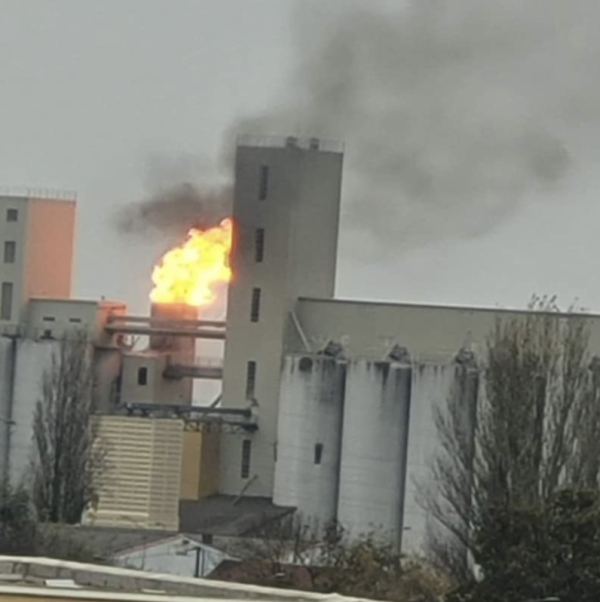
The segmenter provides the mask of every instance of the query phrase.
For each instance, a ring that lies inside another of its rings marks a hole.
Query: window
[[[55,317],[51,316],[44,316],[42,319],[42,321],[47,322],[55,322]]]
[[[251,322],[258,322],[260,314],[261,288],[254,288],[252,292],[251,307]]]
[[[6,216],[6,221],[9,222],[17,222],[18,220],[18,210],[16,209],[7,209]]]
[[[255,233],[255,262],[259,263],[263,262],[264,256],[264,248],[265,230],[262,228],[258,228]]]
[[[81,323],[81,319],[79,318],[69,318],[69,322],[72,323]]]
[[[143,386],[147,385],[148,377],[148,371],[147,367],[140,367],[138,370],[138,375],[137,377],[138,385]]]
[[[260,170],[259,187],[259,200],[265,200],[268,194],[269,174],[269,170],[268,166],[261,166]]]
[[[16,255],[16,243],[13,241],[6,241],[4,244],[4,263],[14,263]]]
[[[314,453],[314,462],[316,465],[320,465],[322,460],[323,450],[323,444],[319,443],[318,442],[315,446]]]
[[[241,479],[248,479],[250,474],[251,448],[251,440],[244,440],[242,443],[242,450],[241,473]]]
[[[0,319],[5,320],[10,320],[12,316],[13,283],[7,282],[2,283],[0,298]]]
[[[256,371],[257,366],[255,361],[249,361],[247,364],[246,387],[246,398],[250,399],[254,398],[255,391]]]

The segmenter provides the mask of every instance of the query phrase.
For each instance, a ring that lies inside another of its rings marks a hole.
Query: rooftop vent
[[[410,355],[407,349],[398,345],[394,345],[388,354],[389,359],[395,362],[410,363]]]
[[[456,363],[463,365],[471,364],[475,364],[476,362],[475,354],[467,348],[463,347],[459,351],[455,359]]]
[[[286,146],[291,148],[296,147],[297,147],[298,143],[298,141],[297,137],[293,136],[288,136],[286,139]]]
[[[312,150],[319,150],[320,145],[320,141],[318,138],[314,137],[309,140],[309,148]]]

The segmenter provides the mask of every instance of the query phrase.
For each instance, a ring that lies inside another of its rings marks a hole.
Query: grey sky
[[[285,90],[293,59],[291,17],[295,2],[283,0],[106,0],[100,3],[77,0],[0,0],[0,186],[23,185],[75,189],[80,194],[75,295],[90,297],[102,295],[126,300],[136,311],[143,311],[150,286],[150,268],[169,240],[122,237],[114,228],[113,217],[117,207],[146,194],[148,157],[156,156],[185,173],[192,157],[209,162],[220,152],[223,132],[238,118],[272,107]],[[376,257],[363,255],[343,224],[338,292],[340,296],[439,303],[523,305],[532,292],[555,292],[566,304],[577,296],[583,306],[600,311],[600,282],[596,279],[598,243],[598,177],[593,166],[596,149],[593,143],[574,166],[553,202],[535,201],[516,208],[510,219],[478,240],[449,240],[419,248],[394,248]],[[366,0],[363,5],[389,7],[391,3]],[[306,44],[313,39],[307,30]]]

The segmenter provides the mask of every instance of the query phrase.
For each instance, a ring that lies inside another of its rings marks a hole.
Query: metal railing
[[[0,187],[0,197],[36,198],[38,199],[61,200],[65,200],[72,201],[77,200],[77,191],[57,189],[32,187],[18,186],[16,187]]]
[[[343,142],[331,139],[325,139],[317,137],[301,137],[292,135],[286,136],[269,136],[247,135],[240,135],[237,139],[237,146],[246,147],[273,148],[277,148],[294,147],[306,150],[312,149],[327,152],[331,152],[344,153],[345,147]]]

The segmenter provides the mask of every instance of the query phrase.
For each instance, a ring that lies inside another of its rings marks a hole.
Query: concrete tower
[[[255,407],[258,418],[258,431],[251,435],[227,435],[223,437],[221,455],[221,492],[234,495],[244,491],[245,495],[272,496],[276,452],[277,418],[280,378],[286,333],[293,327],[293,309],[297,298],[303,296],[333,298],[335,282],[343,157],[341,146],[323,143],[316,139],[306,140],[288,139],[240,141],[237,148],[235,173],[236,179],[233,213],[234,223],[234,241],[232,253],[233,280],[229,289],[224,371],[223,407]]]
[[[0,196],[0,327],[18,324],[24,317],[23,313],[28,300],[36,297],[69,298],[71,291],[76,203],[74,199],[39,198],[31,196]]]

